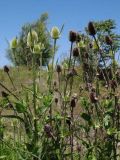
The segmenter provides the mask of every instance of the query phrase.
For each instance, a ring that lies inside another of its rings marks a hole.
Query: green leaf
[[[81,116],[83,119],[89,122],[91,121],[91,116],[86,113],[82,113]]]
[[[81,101],[79,102],[81,102],[81,106],[85,108],[87,110],[89,107],[89,102],[87,98],[83,97],[81,97]]]
[[[108,113],[104,118],[103,120],[104,124],[105,127],[109,127],[111,123],[111,117]]]
[[[16,103],[15,107],[18,113],[22,113],[26,112],[27,108],[24,104],[20,102],[21,103]]]
[[[110,135],[114,135],[117,131],[117,129],[115,128],[110,128],[107,130],[107,134]]]

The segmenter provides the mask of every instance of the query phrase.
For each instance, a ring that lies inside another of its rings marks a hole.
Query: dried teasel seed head
[[[66,122],[68,125],[69,127],[71,124],[71,117],[69,116],[67,117],[66,118]]]
[[[4,72],[8,73],[9,71],[8,65],[7,67],[5,64],[4,68]]]
[[[52,127],[48,124],[47,124],[44,126],[44,130],[46,134],[50,134],[52,131]]]
[[[72,31],[70,31],[69,34],[69,41],[73,43],[74,42],[76,41],[77,36],[76,32]]]
[[[59,74],[62,70],[61,66],[59,65],[57,65],[56,70]]]
[[[57,86],[57,82],[55,80],[53,84],[54,86],[55,88]]]
[[[107,45],[112,45],[112,40],[110,36],[105,36],[105,41]]]
[[[6,98],[10,95],[4,91],[1,92],[2,96],[2,97]]]
[[[93,44],[91,43],[89,43],[89,48],[93,49],[91,48],[93,48]]]
[[[6,108],[8,108],[12,109],[13,107],[12,103],[8,103],[6,106]]]
[[[96,96],[95,92],[91,92],[90,95],[90,99],[91,103],[97,103],[98,102],[98,98]]]
[[[74,98],[72,98],[70,104],[70,105],[73,109],[76,105],[76,102]]]
[[[93,36],[97,33],[96,32],[93,22],[89,22],[88,25],[88,27],[89,35]]]
[[[79,50],[76,46],[73,50],[73,57],[78,57],[79,55]]]
[[[56,105],[58,102],[58,98],[56,96],[55,101]]]

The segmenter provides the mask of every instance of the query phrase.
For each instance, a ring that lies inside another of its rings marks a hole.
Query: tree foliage
[[[35,56],[36,60],[36,64],[40,65],[40,58],[42,53],[42,64],[42,65],[46,65],[50,59],[52,55],[53,50],[52,48],[50,35],[47,29],[47,25],[48,15],[47,13],[43,13],[38,20],[32,23],[25,24],[21,29],[20,34],[16,37],[18,42],[17,48],[13,50],[13,49],[10,48],[10,44],[7,50],[7,56],[11,61],[14,65],[25,65],[30,66],[32,63],[32,54],[30,49],[27,45],[27,36],[30,31],[31,30],[35,30],[38,35],[38,43],[42,43],[44,46],[44,48],[40,54],[36,54]]]
[[[120,46],[120,35],[116,33],[116,25],[114,20],[108,19],[109,20],[99,21],[95,21],[93,22],[96,32],[95,38],[93,38],[94,36],[89,37],[89,32],[87,27],[85,28],[85,32],[84,34],[80,33],[81,40],[80,41],[78,44],[78,46],[80,49],[80,55],[81,55],[80,59],[80,63],[84,64],[83,65],[83,70],[85,75],[87,75],[84,77],[91,77],[91,79],[95,77],[94,76],[98,70],[102,70],[102,69],[107,67],[109,68],[113,65],[117,65],[116,54],[120,53],[119,52]],[[106,36],[111,38],[112,42],[112,50],[110,45],[107,45],[105,38]],[[113,57],[115,58],[113,62]],[[85,74],[90,74],[88,75]],[[103,60],[104,58],[104,62]],[[90,71],[92,72],[89,72]]]

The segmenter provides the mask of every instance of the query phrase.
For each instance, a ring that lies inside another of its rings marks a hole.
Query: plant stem
[[[35,116],[34,121],[34,131],[33,142],[35,147],[36,145],[36,144],[38,140],[38,135],[37,122],[36,115],[37,117],[36,103],[36,67],[35,60],[35,56],[33,53],[33,101],[34,115]]]
[[[0,82],[0,86],[2,86],[2,88],[3,88],[7,91],[18,100],[20,99],[14,94],[6,87]]]
[[[105,61],[100,50],[100,48],[98,44],[97,40],[95,36],[93,36],[94,39],[97,46],[102,60],[105,68],[105,70],[106,78],[105,76],[107,83],[108,87],[109,85],[109,79],[106,68],[107,68]]]
[[[56,41],[58,40],[54,39],[54,43],[53,50],[54,48],[53,52],[52,63],[52,70],[50,74],[51,74],[50,77],[50,82],[49,91],[51,94],[51,90],[53,77],[54,73],[53,75],[54,71],[54,62],[56,49]],[[50,104],[50,112],[49,110],[50,116],[50,120],[52,126],[52,113],[53,115],[52,110],[52,106]]]
[[[73,125],[74,121],[73,112],[73,107],[71,107],[71,116],[72,126],[70,126],[71,135],[70,138],[71,152],[71,160],[73,160],[73,146],[74,148],[73,139],[74,141],[73,132]]]
[[[7,71],[7,74],[13,86],[14,90],[16,90],[15,86],[11,77],[9,73]]]
[[[69,59],[68,70],[69,70],[71,66],[71,62],[72,54],[73,42],[71,42],[70,55]]]

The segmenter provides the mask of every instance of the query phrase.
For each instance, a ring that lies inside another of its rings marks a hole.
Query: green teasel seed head
[[[40,54],[41,54],[41,52],[44,48],[44,44],[40,43],[39,44],[35,44],[33,49],[33,53]]]
[[[52,28],[51,31],[51,35],[52,39],[59,39],[60,37],[60,32],[58,28],[58,26],[57,28],[56,26]]]
[[[33,49],[33,53],[35,53],[39,54],[41,50],[40,51],[40,47],[39,44],[35,44]]]
[[[10,48],[12,49],[16,49],[18,44],[17,38],[13,38],[11,42],[10,43]]]

